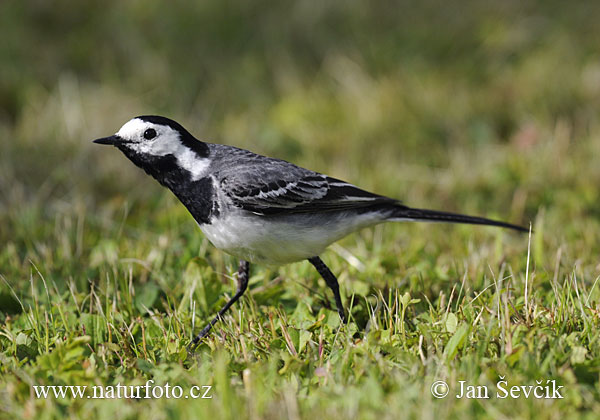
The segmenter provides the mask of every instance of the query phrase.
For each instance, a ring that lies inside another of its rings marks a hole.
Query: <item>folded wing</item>
[[[234,170],[220,173],[219,179],[223,190],[236,206],[255,213],[266,215],[286,213],[300,213],[354,209],[364,209],[385,204],[400,204],[396,200],[365,191],[349,183],[298,167],[288,162],[275,159],[260,160],[260,165],[257,158],[248,160],[245,165],[240,165],[240,159],[238,155],[237,164]]]

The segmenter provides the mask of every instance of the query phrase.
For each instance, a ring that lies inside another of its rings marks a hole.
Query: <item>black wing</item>
[[[322,175],[311,175],[299,179],[293,180],[278,179],[265,182],[259,186],[255,185],[242,187],[238,186],[227,191],[228,195],[236,205],[246,210],[261,214],[295,213],[327,211],[365,208],[384,203],[388,204],[396,202],[392,199],[367,192],[347,183]]]
[[[302,213],[367,208],[385,204],[400,204],[396,200],[365,191],[351,184],[297,166],[285,161],[268,158],[248,152],[236,149],[235,158],[230,155],[231,165],[228,161],[216,176],[222,189],[235,205],[246,210],[259,214]]]
[[[297,166],[288,162],[259,155],[245,150],[227,146],[208,144],[218,163],[212,170],[213,175],[220,184],[222,190],[236,206],[258,214],[271,215],[290,213],[307,213],[353,209],[371,211],[382,210],[388,212],[390,220],[408,220],[450,222],[501,226],[521,231],[528,231],[524,227],[484,218],[433,210],[415,209],[404,206],[400,201],[365,191],[351,184]]]

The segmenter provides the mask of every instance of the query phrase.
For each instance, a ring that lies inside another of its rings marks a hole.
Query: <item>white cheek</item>
[[[155,156],[162,156],[173,155],[177,160],[179,166],[191,173],[192,179],[196,181],[206,176],[208,171],[209,159],[200,157],[193,151],[183,145],[179,144],[175,146],[173,140],[166,138],[160,138],[154,141],[149,141],[132,144],[132,148],[138,152]]]
[[[175,154],[173,148],[173,142],[162,137],[152,141],[146,141],[141,144],[142,148],[147,150],[144,152],[157,156],[164,156],[170,154]]]

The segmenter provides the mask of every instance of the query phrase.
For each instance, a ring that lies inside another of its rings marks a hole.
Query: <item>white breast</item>
[[[374,214],[352,215],[345,213],[329,213],[317,216],[308,214],[303,216],[299,214],[266,218],[248,212],[236,211],[212,220],[212,224],[199,225],[202,231],[214,246],[234,256],[248,261],[271,265],[279,265],[302,260],[321,254],[327,246],[352,232],[361,228],[383,221]]]

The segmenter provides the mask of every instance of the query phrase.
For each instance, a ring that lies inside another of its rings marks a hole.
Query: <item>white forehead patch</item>
[[[181,143],[179,132],[168,126],[152,123],[135,118],[122,125],[116,135],[130,142],[126,146],[142,154],[147,154],[155,156],[162,156],[173,155],[177,160],[179,166],[191,173],[193,180],[197,180],[206,176],[209,164],[209,159],[198,156],[195,152]],[[144,138],[144,132],[150,128],[156,130],[156,137],[149,140]]]
[[[131,141],[135,141],[143,139],[143,134],[146,129],[151,127],[154,125],[137,118],[134,118],[123,125],[116,134],[118,136],[124,139]]]

